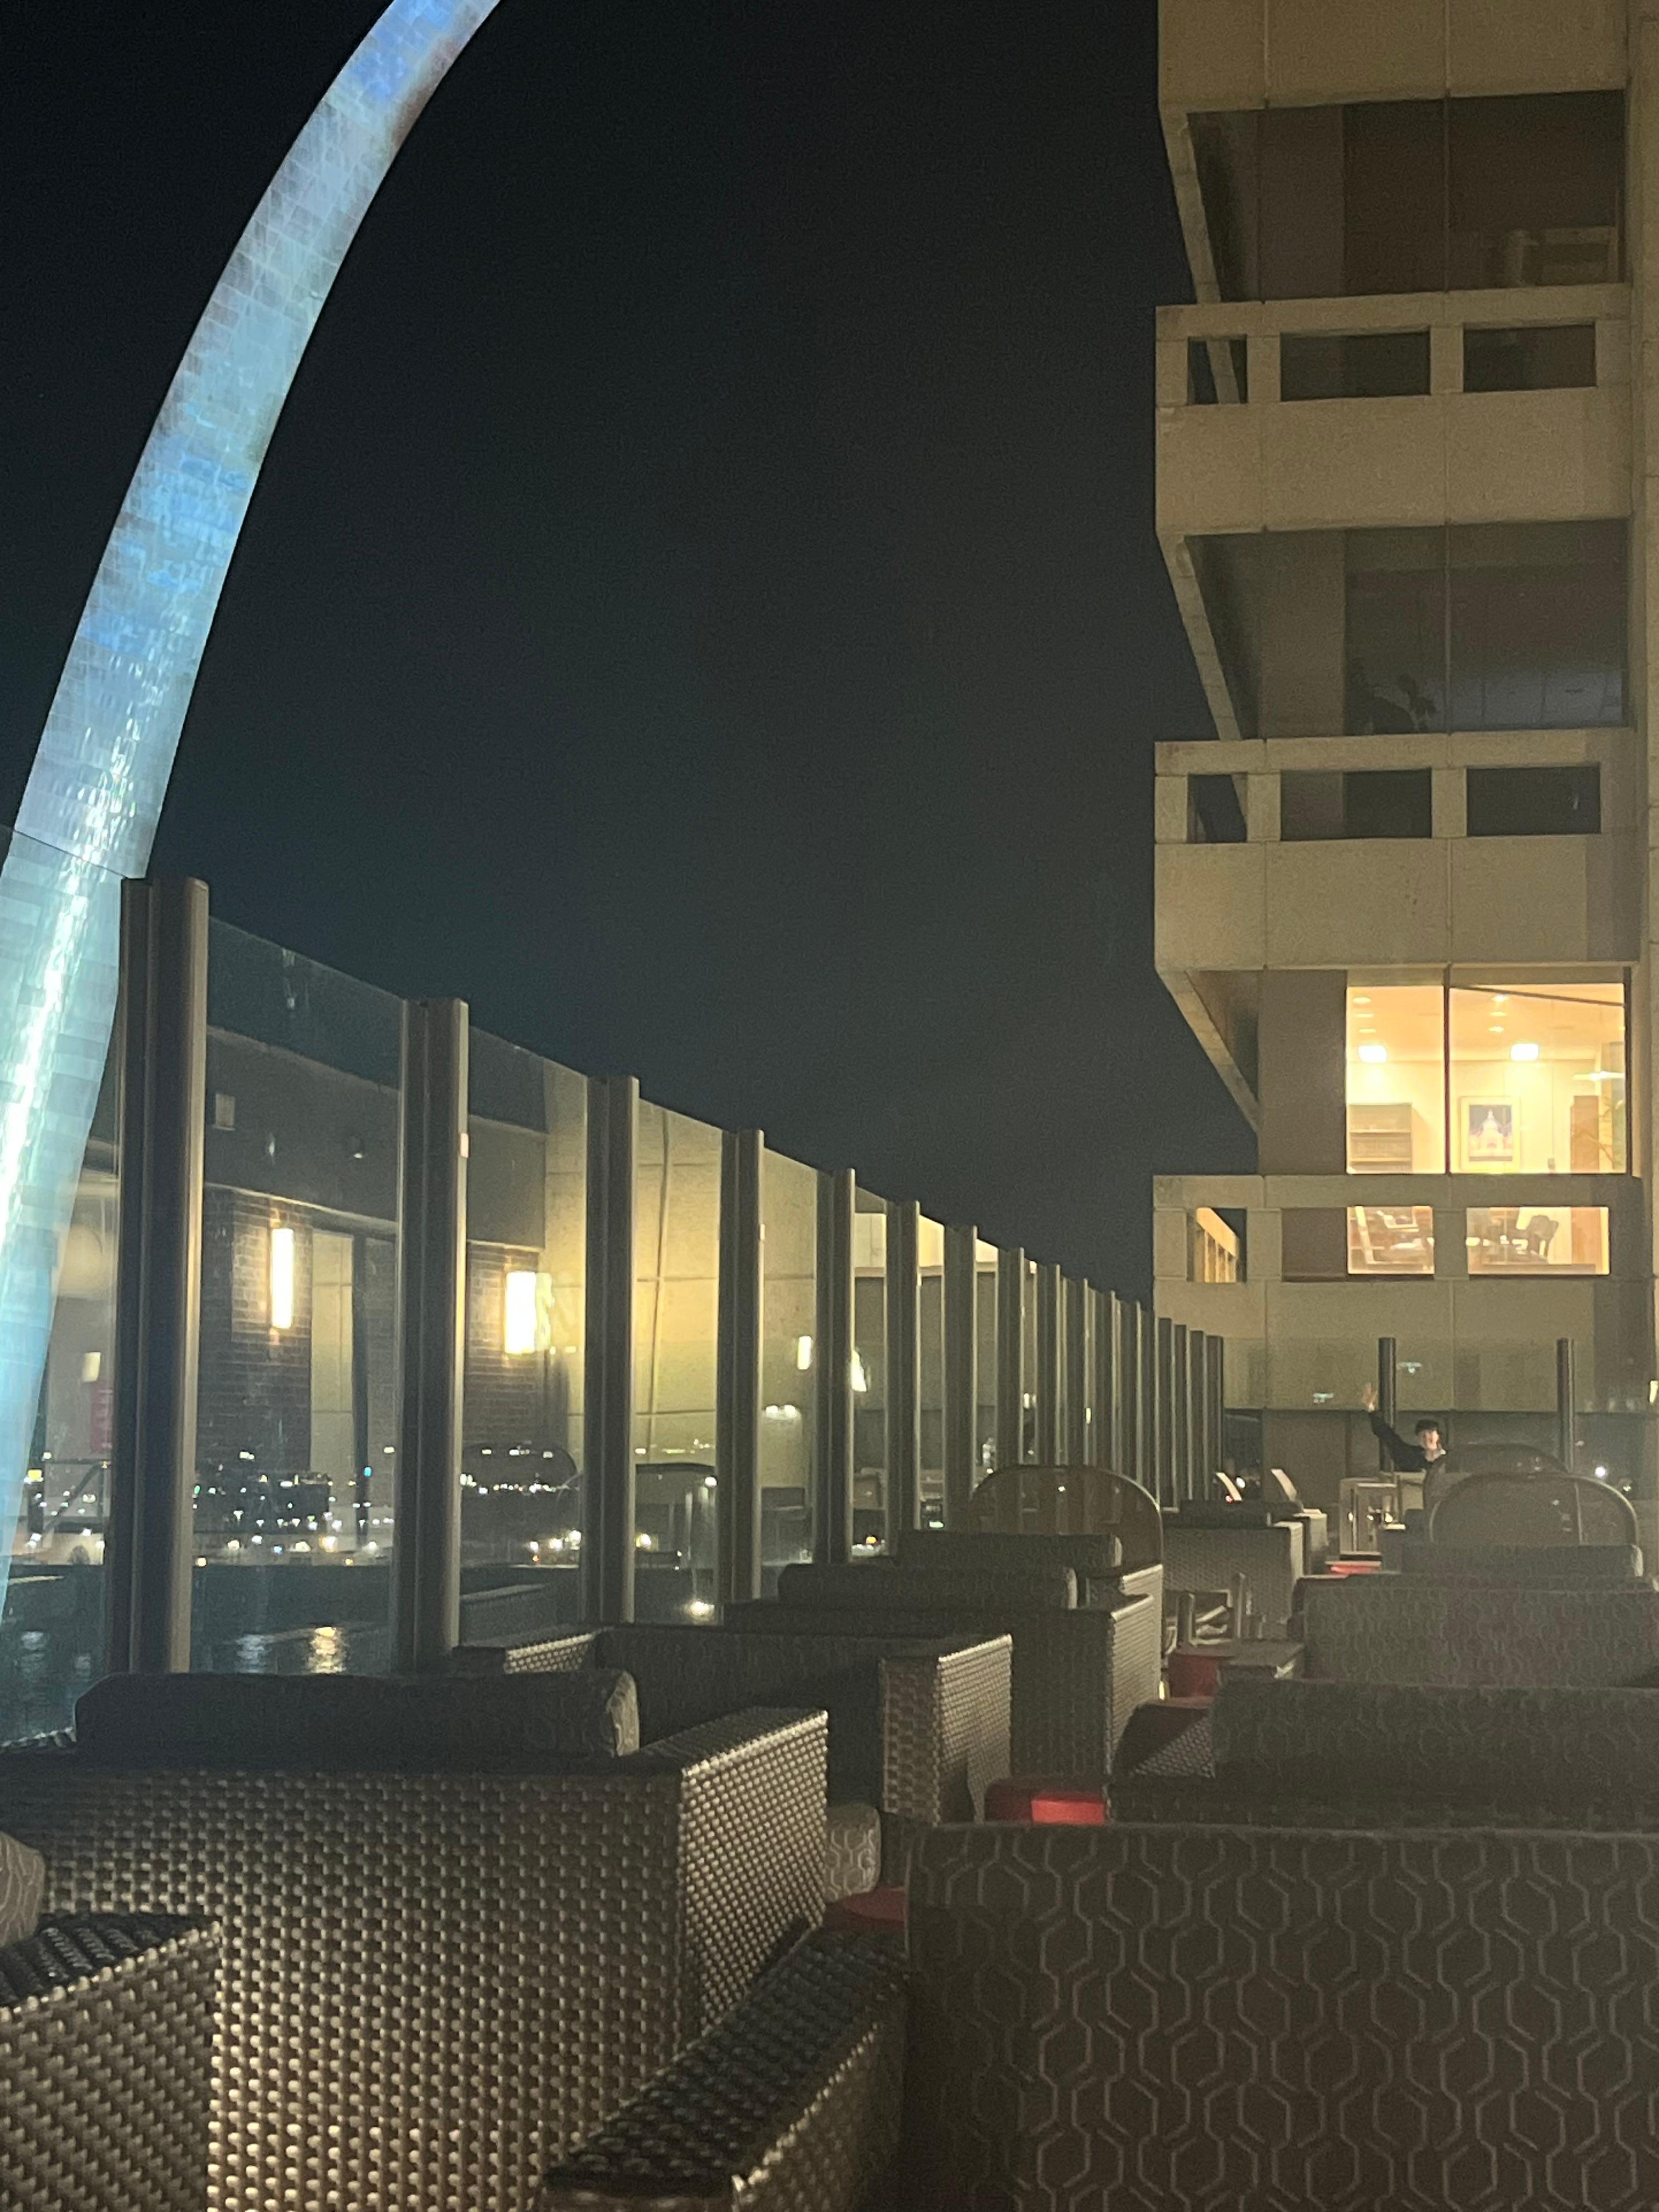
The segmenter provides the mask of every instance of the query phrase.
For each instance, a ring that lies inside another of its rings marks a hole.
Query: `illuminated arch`
[[[0,879],[0,1602],[49,1339],[58,1267],[108,1045],[117,994],[119,878],[144,872],[208,633],[274,427],[331,283],[379,185],[427,101],[497,0],[393,0],[348,61],[282,164],[225,269],[169,388],[100,562],[38,749]]]

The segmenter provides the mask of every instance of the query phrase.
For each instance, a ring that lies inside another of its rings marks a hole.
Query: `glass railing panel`
[[[942,1523],[944,1486],[944,1224],[923,1216],[920,1221],[919,1402],[921,1513],[924,1524]]]
[[[813,1541],[816,1344],[817,1171],[781,1153],[767,1150],[762,1165],[762,1404],[760,1461],[763,1589],[771,1596],[781,1566],[811,1559]]]
[[[856,1190],[854,1224],[854,1297],[852,1384],[854,1443],[854,1545],[855,1553],[884,1550],[887,1535],[888,1477],[886,1426],[886,1213],[884,1200],[860,1187]]]
[[[210,938],[206,1123],[194,1542],[193,1666],[208,1671],[377,1672],[387,1664],[393,1517],[402,1003],[388,994],[218,922]]]
[[[721,1133],[717,1128],[644,1101],[639,1109],[635,1232],[635,1450],[636,1484],[636,1609],[639,1619],[713,1620],[717,1601],[719,1517],[715,1436]]]
[[[587,1118],[586,1080],[572,1070],[475,1030],[470,1053],[467,1296],[464,1382],[461,1521],[464,1625],[498,1614],[520,1632],[579,1620],[584,1435]]]

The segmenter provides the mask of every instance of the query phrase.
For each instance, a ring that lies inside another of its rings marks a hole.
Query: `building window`
[[[1280,339],[1280,398],[1286,401],[1426,395],[1430,390],[1429,332],[1425,330],[1346,334],[1285,334]]]
[[[1453,1172],[1488,1174],[1623,1173],[1626,1165],[1624,988],[1620,982],[1561,983],[1544,987],[1485,983],[1453,987],[1449,997],[1451,1151]]]
[[[1468,393],[1591,387],[1596,384],[1595,334],[1594,323],[1559,325],[1534,325],[1463,331],[1463,390]]]
[[[1382,985],[1354,981],[1347,991],[1346,1092],[1347,1168],[1350,1174],[1433,1174],[1444,1172],[1444,994],[1441,985]]]
[[[1348,1208],[1348,1273],[1352,1276],[1432,1276],[1434,1273],[1434,1219],[1432,1208],[1422,1206],[1362,1206]]]
[[[1191,124],[1196,168],[1223,298],[1272,300],[1608,283],[1620,279],[1625,125],[1622,94],[1601,92],[1383,102],[1194,115]]]
[[[1593,835],[1601,830],[1601,775],[1598,764],[1563,767],[1471,769],[1466,777],[1468,835],[1472,837]]]
[[[1191,1281],[1215,1285],[1235,1285],[1245,1279],[1243,1226],[1243,1217],[1207,1207],[1199,1207],[1188,1217],[1188,1272]]]
[[[1522,1206],[1472,1209],[1467,1214],[1468,1265],[1470,1276],[1607,1275],[1609,1268],[1608,1212],[1601,1207],[1547,1208]]]
[[[1413,838],[1425,839],[1432,836],[1432,782],[1429,770],[1287,773],[1281,776],[1281,838],[1286,842]]]

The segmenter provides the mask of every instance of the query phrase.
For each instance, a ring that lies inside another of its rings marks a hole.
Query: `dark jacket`
[[[1370,1425],[1374,1435],[1385,1448],[1393,1470],[1397,1473],[1416,1474],[1425,1473],[1431,1468],[1443,1465],[1443,1453],[1431,1462],[1421,1446],[1406,1440],[1376,1412],[1370,1413]]]

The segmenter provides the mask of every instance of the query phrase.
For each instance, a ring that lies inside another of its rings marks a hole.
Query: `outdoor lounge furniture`
[[[894,2203],[911,2212],[1044,2212],[1095,2205],[1140,2211],[1497,2212],[1583,2205],[1601,2212],[1645,2212],[1659,2197],[1659,2144],[1649,2117],[1659,2089],[1659,2054],[1646,2025],[1659,1966],[1659,1835],[1470,1829],[1453,1833],[1173,1826],[940,1828],[920,1843],[910,1881],[905,2063]],[[749,2059],[725,2124],[741,2155],[708,2156],[708,2124],[684,2076],[631,2107],[548,2185],[541,2212],[671,2203],[767,2205],[769,2212],[856,2212],[891,2140],[891,1985],[872,1968],[866,1984],[823,2010],[793,2069],[763,2075],[759,2054],[779,2045],[775,2014],[733,2017],[727,2049]]]
[[[1011,1652],[1008,1637],[810,1636],[763,1607],[744,1612],[742,1628],[635,1624],[488,1647],[463,1647],[454,1659],[462,1672],[524,1673],[596,1667],[624,1669],[635,1681],[642,1733],[648,1741],[755,1705],[822,1707],[829,1714],[826,1894],[831,1899],[870,1888],[883,1879],[900,1881],[909,1840],[920,1827],[980,1817],[988,1784],[1008,1771]]]
[[[1201,1594],[1230,1592],[1236,1577],[1242,1576],[1255,1614],[1270,1637],[1280,1637],[1293,1610],[1297,1583],[1316,1567],[1308,1547],[1309,1524],[1305,1516],[1247,1504],[1188,1507],[1164,1522],[1164,1577],[1166,1592]]]
[[[11,2212],[198,2212],[206,2203],[218,1945],[214,1932],[175,1918],[131,1914],[40,1917],[46,1869],[38,1854],[0,1835],[0,2203]]]
[[[10,1753],[0,1761],[0,1798],[13,1831],[45,1855],[51,1906],[80,1912],[128,1905],[222,1923],[224,2008],[216,2080],[214,2200],[222,2211],[525,2212],[544,2166],[606,2118],[742,1996],[757,1972],[823,1910],[825,1720],[821,1713],[750,1711],[639,1747],[635,1686],[625,1674],[592,1671],[512,1680],[161,1676],[110,1678],[81,1700],[75,1749]]]
[[[1079,1606],[1114,1605],[1121,1596],[1146,1594],[1161,1607],[1165,1583],[1164,1567],[1156,1561],[1133,1566],[1125,1565],[1121,1536],[1108,1533],[1021,1533],[1014,1549],[1005,1534],[987,1530],[919,1528],[898,1531],[896,1554],[899,1568],[923,1572],[1006,1573],[1054,1565],[1070,1568],[1076,1578]]]
[[[1607,1484],[1573,1474],[1489,1471],[1471,1474],[1440,1495],[1429,1516],[1428,1537],[1437,1544],[1480,1544],[1514,1547],[1635,1546],[1638,1539],[1638,1518],[1629,1499]]]
[[[839,1565],[787,1567],[780,1576],[777,1600],[733,1607],[732,1618],[744,1626],[759,1615],[817,1634],[948,1635],[980,1637],[1008,1633],[1012,1639],[1011,1763],[1015,1774],[1106,1778],[1118,1737],[1136,1705],[1158,1695],[1163,1625],[1158,1610],[1146,1595],[1127,1595],[1114,1605],[1079,1607],[1073,1570],[1055,1565],[1028,1571],[918,1573],[886,1561]]]
[[[1613,1685],[1631,1683],[1659,1667],[1659,1590],[1644,1582],[1585,1587],[1552,1586],[1556,1574],[1545,1568],[1552,1582],[1477,1582],[1412,1573],[1316,1578],[1301,1585],[1298,1608],[1309,1679],[1449,1686]],[[1573,1557],[1565,1550],[1547,1555],[1553,1560]]]

